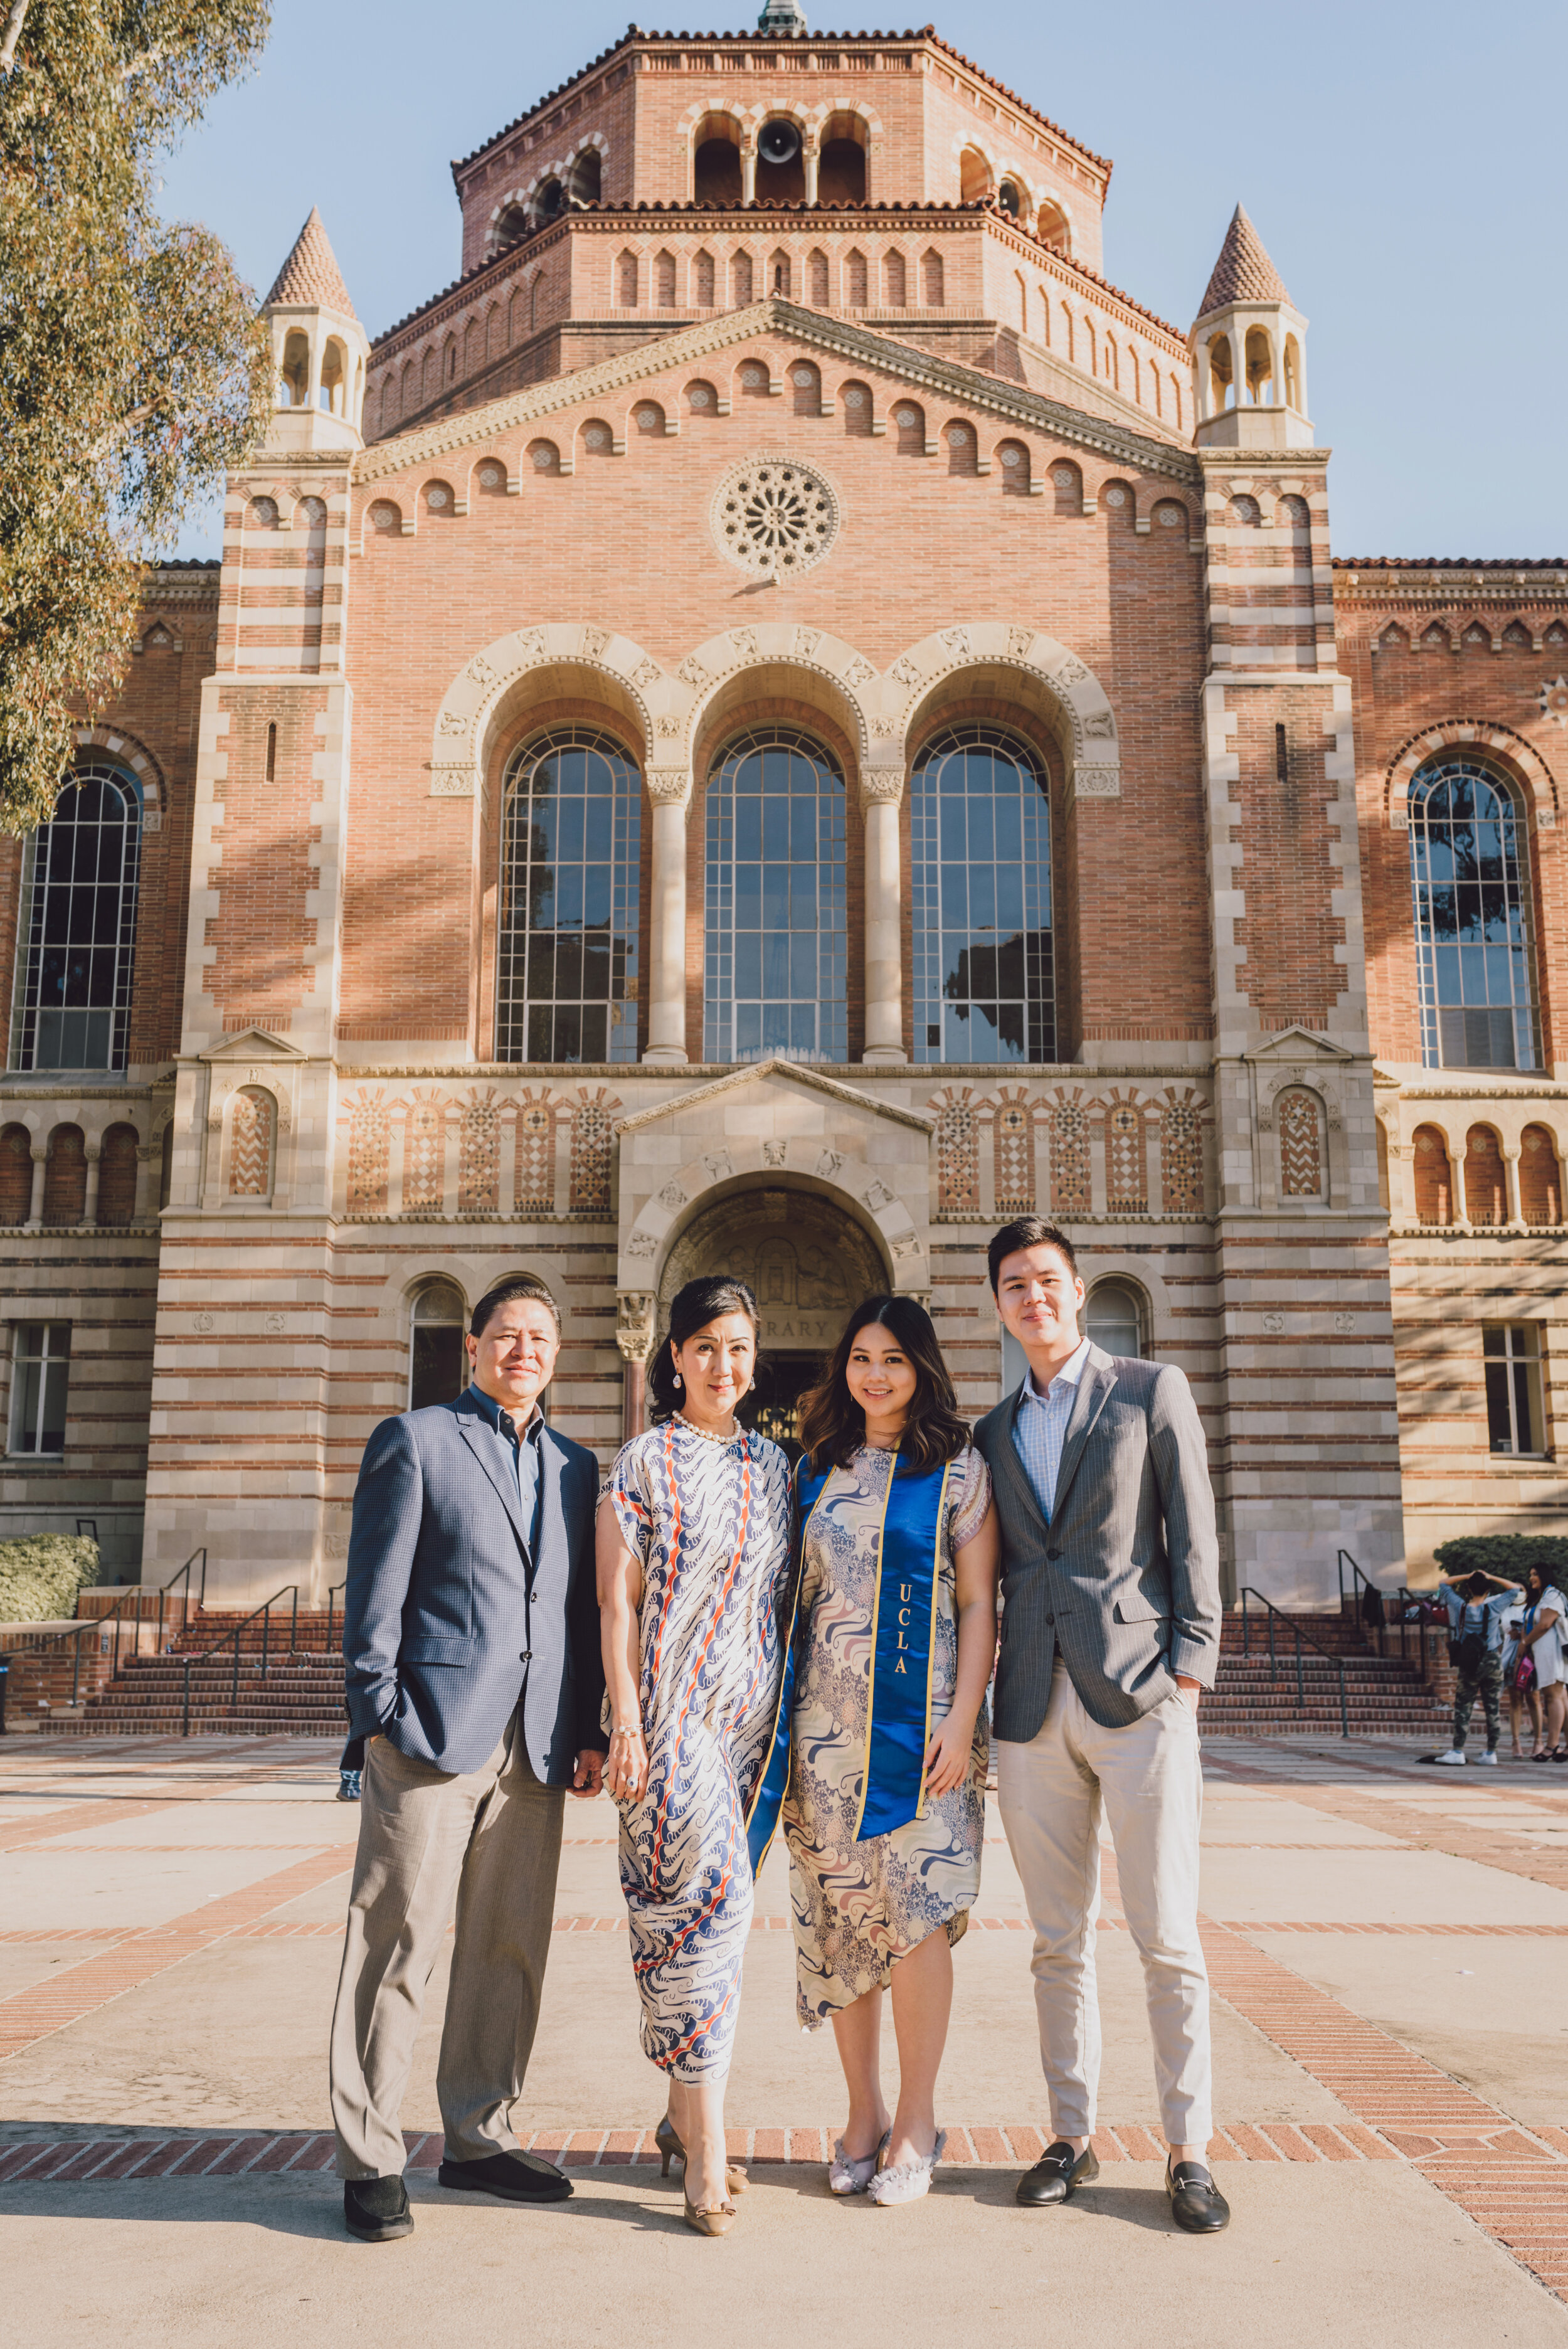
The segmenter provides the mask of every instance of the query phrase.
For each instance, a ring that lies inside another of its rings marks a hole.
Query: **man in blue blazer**
[[[573,2188],[562,2169],[519,2148],[510,2118],[529,2063],[551,1940],[565,1789],[592,1797],[601,1785],[603,1671],[594,1581],[593,1520],[600,1475],[593,1454],[548,1427],[538,1402],[552,1374],[561,1340],[560,1311],[542,1280],[522,1274],[500,1284],[475,1307],[466,1341],[470,1383],[456,1402],[382,1421],[368,1440],[356,1492],[345,1603],[344,1652],[352,1733],[366,1737],[359,1837],[331,2044],[331,2093],[346,2227],[360,2240],[383,2242],[411,2232],[399,2113],[428,1981],[455,1908],[456,1926],[437,2076],[445,2138],[440,2184],[525,2203],[567,2199]]]

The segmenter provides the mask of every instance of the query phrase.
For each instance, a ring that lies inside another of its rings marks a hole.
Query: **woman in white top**
[[[1552,1578],[1553,1570],[1534,1563],[1528,1568],[1525,1579],[1525,1604],[1534,1610],[1532,1628],[1520,1635],[1520,1655],[1529,1653],[1533,1660],[1544,1710],[1544,1744],[1538,1743],[1534,1762],[1568,1763],[1568,1750],[1563,1742],[1564,1713],[1568,1707],[1568,1692],[1565,1689],[1564,1628],[1565,1600]]]

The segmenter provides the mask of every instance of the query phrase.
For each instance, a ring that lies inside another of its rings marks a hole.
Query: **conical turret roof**
[[[354,305],[342,278],[317,207],[313,207],[263,305],[319,305],[355,318]]]
[[[1290,302],[1290,297],[1245,209],[1238,202],[1197,316],[1201,317],[1239,301]]]

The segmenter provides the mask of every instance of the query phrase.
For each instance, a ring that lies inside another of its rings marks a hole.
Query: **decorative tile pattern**
[[[1051,1175],[1051,1210],[1057,1216],[1088,1215],[1092,1210],[1088,1116],[1077,1097],[1057,1099],[1050,1114]]]
[[[928,1106],[937,1113],[936,1144],[939,1214],[980,1213],[978,1126],[972,1087],[965,1086],[960,1092],[949,1087],[932,1098]]]
[[[996,1213],[1001,1216],[1034,1214],[1036,1210],[1034,1126],[1028,1095],[1024,1086],[1000,1089],[995,1118],[995,1175]]]
[[[1320,1198],[1323,1195],[1322,1135],[1317,1098],[1304,1089],[1295,1088],[1282,1095],[1275,1108],[1281,1161],[1281,1191],[1284,1197]]]
[[[1189,1087],[1180,1099],[1172,1089],[1167,1092],[1160,1134],[1162,1205],[1166,1214],[1202,1215],[1203,1208],[1203,1193],[1201,1098]]]
[[[515,1213],[521,1216],[552,1215],[555,1205],[555,1137],[557,1105],[544,1088],[525,1092],[520,1103],[516,1124]]]
[[[405,1145],[402,1212],[441,1212],[443,1205],[446,1116],[446,1099],[439,1092],[417,1088],[406,1112]]]
[[[385,1092],[380,1088],[360,1095],[354,1103],[350,1116],[347,1174],[347,1213],[352,1216],[382,1216],[387,1213],[390,1128]]]
[[[471,1094],[462,1114],[459,1170],[459,1212],[466,1214],[494,1212],[499,1205],[500,1139],[500,1100],[494,1087]]]
[[[620,1101],[601,1085],[592,1091],[579,1089],[572,1118],[570,1193],[570,1206],[573,1213],[607,1214],[611,1211],[614,1120],[623,1108]]]
[[[1134,1102],[1116,1097],[1106,1116],[1108,1211],[1114,1215],[1146,1215],[1149,1211],[1145,1124],[1142,1111]]]
[[[245,1087],[235,1097],[232,1121],[229,1195],[238,1198],[267,1198],[272,1195],[274,1108],[272,1095],[261,1088]]]

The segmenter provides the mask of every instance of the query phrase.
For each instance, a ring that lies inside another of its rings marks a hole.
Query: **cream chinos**
[[[1103,1806],[1115,1846],[1123,1912],[1142,1961],[1163,2132],[1169,2143],[1205,2145],[1212,2134],[1212,2075],[1208,1981],[1196,1924],[1202,1778],[1196,1722],[1185,1697],[1176,1692],[1132,1725],[1104,1729],[1088,1715],[1058,1658],[1044,1725],[1031,1743],[995,1743],[999,1809],[1035,1930],[1033,1965],[1041,2052],[1054,2133],[1063,2138],[1088,2137],[1095,2128],[1101,2043],[1094,1956],[1100,1875],[1099,1829]]]
[[[401,2173],[406,2157],[399,2116],[428,1984],[456,1905],[456,1924],[438,2071],[438,2094],[449,2160],[473,2160],[515,2147],[510,2108],[521,2092],[536,2028],[551,1940],[565,1790],[543,1785],[533,1774],[515,1713],[500,1744],[479,1771],[449,1775],[375,1736],[366,1750],[359,1838],[331,2043],[331,2097],[340,2176],[357,2179]]]

